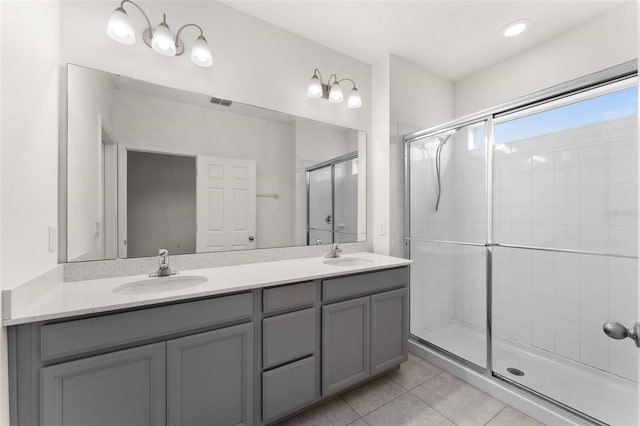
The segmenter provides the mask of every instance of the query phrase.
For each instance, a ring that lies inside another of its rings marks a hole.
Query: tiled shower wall
[[[637,125],[636,116],[545,135],[512,143],[495,145],[494,153],[494,241],[507,244],[528,245],[636,255],[637,251],[638,194],[637,179]]]

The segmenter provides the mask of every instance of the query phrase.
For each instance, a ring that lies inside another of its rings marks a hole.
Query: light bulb
[[[316,98],[321,98],[323,94],[323,90],[322,83],[317,75],[314,74],[308,86],[307,93],[307,97],[318,99]]]
[[[191,53],[191,59],[193,63],[199,66],[204,67],[211,67],[213,63],[212,54],[208,46],[207,41],[205,37],[201,35],[196,40],[192,48]]]
[[[167,56],[175,56],[176,52],[175,39],[168,26],[165,22],[163,22],[154,30],[152,40],[152,46],[153,50],[162,55]]]
[[[109,37],[118,42],[125,44],[130,45],[135,43],[135,33],[132,25],[127,13],[122,7],[118,7],[112,14],[108,22],[107,29],[107,33]]]
[[[362,102],[361,97],[357,89],[357,88],[354,87],[351,91],[348,97],[347,102],[347,106],[350,108],[359,108],[362,106]]]
[[[329,102],[334,103],[339,103],[343,102],[344,98],[343,92],[341,87],[337,81],[332,84],[329,94]]]

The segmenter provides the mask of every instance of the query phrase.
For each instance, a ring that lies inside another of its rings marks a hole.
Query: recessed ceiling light
[[[506,37],[512,37],[520,34],[526,30],[529,25],[530,25],[531,21],[524,19],[513,22],[502,29],[502,34]]]

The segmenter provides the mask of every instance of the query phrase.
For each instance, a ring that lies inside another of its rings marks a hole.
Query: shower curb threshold
[[[592,425],[593,423],[587,421],[535,396],[518,389],[514,388],[494,377],[490,377],[463,365],[432,349],[410,338],[409,342],[409,352],[431,363],[445,371],[474,386],[492,396],[545,424],[554,425]]]

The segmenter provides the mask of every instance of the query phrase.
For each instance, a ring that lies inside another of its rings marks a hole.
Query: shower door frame
[[[441,354],[445,355],[467,367],[479,372],[491,379],[495,379],[535,396],[580,418],[598,425],[607,425],[601,421],[497,373],[493,371],[492,348],[492,277],[493,247],[524,248],[536,250],[550,250],[546,248],[529,246],[519,246],[493,243],[493,137],[494,119],[498,118],[599,87],[638,76],[638,61],[632,60],[546,89],[446,123],[403,136],[404,148],[404,236],[403,240],[404,257],[410,259],[410,244],[411,240],[432,243],[440,243],[481,247],[485,247],[486,253],[486,361],[484,368],[419,337],[410,332],[410,338]],[[410,146],[412,142],[434,136],[441,133],[458,129],[483,122],[485,123],[485,189],[487,205],[486,244],[445,241],[411,237],[410,188]],[[562,252],[587,253],[580,250],[551,250]],[[632,257],[638,260],[638,255]],[[411,285],[408,290],[411,294]]]
[[[333,244],[335,241],[335,236],[336,232],[335,227],[335,166],[339,163],[341,163],[359,158],[359,151],[354,151],[349,153],[318,163],[308,167],[305,169],[306,199],[306,236],[307,246],[311,245],[310,242],[310,234],[312,229],[310,226],[311,215],[310,214],[310,172],[327,167],[331,167],[331,230],[326,232],[331,232],[332,241],[328,244]],[[357,233],[356,231],[356,242],[357,240]]]

